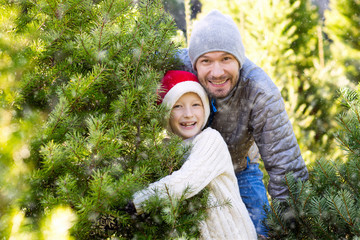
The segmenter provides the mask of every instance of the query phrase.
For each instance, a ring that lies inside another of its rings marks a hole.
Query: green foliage
[[[333,0],[330,3],[329,10],[325,12],[325,18],[326,28],[325,30],[329,37],[333,42],[331,50],[333,55],[339,62],[344,72],[348,78],[357,84],[360,79],[359,71],[360,65],[360,15],[360,5],[358,0],[335,1]]]
[[[177,67],[172,55],[178,46],[173,40],[175,33],[174,21],[163,10],[160,1],[101,0],[97,1],[60,1],[0,0],[0,229],[0,235],[6,238],[61,239],[69,239],[68,230],[75,239],[134,238],[143,239],[198,238],[197,223],[205,217],[206,191],[188,200],[171,198],[161,199],[154,198],[147,203],[145,215],[132,216],[122,211],[134,192],[179,168],[187,150],[179,147],[181,141],[178,137],[164,143],[162,121],[166,111],[155,104],[157,83],[165,70]],[[347,152],[346,159],[338,156],[339,152],[332,142],[332,134],[336,129],[333,122],[337,110],[333,100],[338,84],[348,84],[346,76],[357,83],[359,54],[358,43],[359,4],[355,0],[331,1],[330,9],[325,15],[325,30],[332,41],[322,40],[322,23],[318,18],[316,11],[307,0],[286,1],[203,1],[203,13],[214,7],[232,16],[239,25],[249,58],[262,67],[280,87],[306,163],[312,162],[309,181],[305,183],[297,182],[289,175],[285,178],[291,194],[287,204],[273,202],[268,224],[271,228],[270,236],[275,239],[359,239],[359,207],[359,91],[342,90],[342,105],[348,110],[337,117],[342,129],[337,135],[341,148]],[[60,225],[63,233],[58,235]]]
[[[186,199],[186,195],[188,194],[190,189],[186,189],[180,198],[175,198],[167,192],[167,199],[159,199],[156,195],[147,200],[145,206],[145,211],[152,214],[150,215],[140,216],[148,219],[146,220],[152,219],[152,222],[146,226],[152,228],[151,234],[147,236],[147,239],[188,239],[199,238],[200,234],[197,224],[206,218],[206,207],[213,207],[211,206],[207,206],[208,192],[206,189],[196,196],[195,197],[196,201],[190,199]],[[161,234],[158,229],[162,225],[162,230]],[[141,238],[141,235],[136,234],[135,237]]]
[[[21,11],[17,5],[8,3],[5,1],[0,1],[0,100],[0,199],[0,236],[6,240],[11,233],[14,238],[22,238],[17,232],[17,224],[16,219],[22,216],[18,212],[18,206],[17,202],[22,193],[28,189],[28,186],[24,179],[24,175],[28,173],[29,169],[23,160],[29,157],[30,153],[29,148],[29,139],[33,136],[36,123],[41,122],[42,118],[38,111],[30,111],[25,108],[23,116],[20,120],[13,109],[16,105],[14,101],[17,97],[18,82],[24,72],[30,68],[29,63],[29,56],[26,48],[27,44],[27,40],[26,36],[16,33],[15,28],[16,26],[15,21]]]
[[[346,108],[337,118],[341,128],[337,136],[338,141],[343,149],[348,153],[346,159],[332,160],[327,160],[323,158],[317,161],[310,172],[310,180],[304,183],[297,182],[288,173],[285,184],[289,187],[290,195],[286,203],[273,202],[267,223],[270,228],[270,235],[271,239],[355,239],[360,237],[360,214],[359,210],[360,206],[359,195],[360,187],[359,162],[360,158],[359,151],[360,147],[359,136],[360,132],[359,128],[360,124],[360,93],[359,88],[356,91],[348,89],[341,89],[340,94],[341,105]]]
[[[71,235],[77,239],[133,238],[144,239],[166,239],[184,236],[188,238],[198,236],[197,223],[204,217],[207,195],[201,194],[188,200],[180,199],[159,199],[156,204],[149,205],[145,216],[130,216],[124,209],[135,192],[178,169],[187,150],[181,147],[181,140],[176,137],[164,142],[163,120],[167,110],[160,106],[156,105],[158,82],[165,71],[175,67],[177,63],[173,57],[177,46],[171,39],[176,33],[173,19],[163,11],[161,1],[140,1],[136,3],[130,0],[118,1],[111,0],[95,1],[15,1],[10,4],[20,12],[11,28],[16,36],[24,36],[27,43],[24,47],[29,65],[18,80],[19,85],[12,100],[16,115],[21,120],[28,112],[41,112],[45,120],[33,122],[38,126],[29,145],[31,155],[26,157],[27,166],[35,169],[26,175],[29,186],[21,197],[20,205],[27,221],[20,222],[23,232],[33,233],[40,238],[47,238],[45,231],[52,226],[45,226],[58,212],[67,213],[72,222],[63,224],[71,226]],[[164,212],[170,204],[178,202],[173,215]]]

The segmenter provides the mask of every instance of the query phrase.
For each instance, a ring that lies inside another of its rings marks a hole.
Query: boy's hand
[[[132,201],[128,201],[127,205],[125,206],[124,211],[131,215],[133,215],[137,213],[134,203]]]

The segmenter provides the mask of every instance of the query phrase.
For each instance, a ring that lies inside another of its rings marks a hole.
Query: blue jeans
[[[257,234],[260,234],[267,237],[267,231],[266,227],[261,223],[266,217],[264,207],[269,208],[269,203],[267,198],[266,191],[265,187],[262,181],[263,177],[263,174],[260,169],[258,164],[249,164],[249,158],[248,160],[248,164],[246,169],[236,174],[240,191],[241,196],[243,201],[246,206],[252,220],[255,226]]]

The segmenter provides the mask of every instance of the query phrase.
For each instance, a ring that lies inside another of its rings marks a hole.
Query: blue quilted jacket
[[[243,171],[247,165],[246,157],[250,157],[251,163],[256,163],[261,158],[270,177],[268,188],[269,193],[271,197],[283,200],[288,194],[287,188],[282,183],[284,179],[284,175],[289,172],[293,172],[294,176],[303,180],[308,179],[308,172],[286,111],[282,97],[279,90],[269,77],[263,70],[248,59],[247,58],[240,71],[238,84],[230,93],[227,97],[220,99],[211,99],[214,103],[216,110],[213,114],[211,119],[210,126],[220,132],[228,146],[232,159],[235,172]],[[190,60],[187,54],[187,49],[184,49],[177,54],[184,64],[183,70],[190,71],[196,74],[192,68]]]

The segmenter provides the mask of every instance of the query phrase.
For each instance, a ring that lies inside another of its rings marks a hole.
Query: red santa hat
[[[186,93],[191,92],[195,93],[199,96],[202,101],[204,109],[205,115],[204,123],[202,127],[203,129],[205,126],[207,121],[210,114],[210,109],[209,100],[206,92],[199,82],[196,76],[190,72],[177,70],[171,70],[166,72],[166,73],[161,81],[161,86],[158,92],[159,97],[158,104],[164,104],[171,109],[181,96]]]

